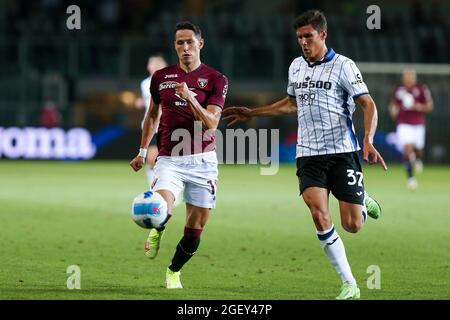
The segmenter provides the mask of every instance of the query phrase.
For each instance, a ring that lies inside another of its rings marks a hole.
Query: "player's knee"
[[[345,230],[350,233],[357,233],[362,227],[362,223],[361,221],[353,220],[351,221],[344,221],[342,222],[342,226],[344,229]]]
[[[310,209],[312,217],[316,225],[322,225],[320,226],[329,225],[330,221],[330,218],[327,212],[321,208],[319,207],[317,207],[311,206]]]

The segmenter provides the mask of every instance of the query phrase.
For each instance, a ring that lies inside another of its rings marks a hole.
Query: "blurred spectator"
[[[61,115],[56,105],[52,99],[47,99],[43,107],[41,115],[40,123],[42,127],[49,128],[59,127],[61,122]]]

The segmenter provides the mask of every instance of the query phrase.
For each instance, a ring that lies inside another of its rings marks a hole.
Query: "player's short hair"
[[[193,31],[195,36],[199,39],[201,39],[202,35],[201,34],[201,30],[199,26],[192,23],[193,22],[187,21],[180,21],[182,22],[178,22],[175,27],[175,33],[179,30],[191,30]]]
[[[319,10],[309,10],[299,15],[295,20],[294,25],[294,29],[297,30],[297,29],[307,25],[311,25],[313,28],[319,32],[326,31],[327,29],[327,21],[325,16],[323,12]]]

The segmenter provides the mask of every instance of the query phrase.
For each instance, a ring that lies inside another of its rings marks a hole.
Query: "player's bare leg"
[[[153,228],[151,229],[145,244],[144,251],[145,255],[151,259],[155,259],[158,254],[162,238],[165,230],[165,226],[157,229]],[[171,191],[165,190],[159,190],[155,192],[157,192],[162,195],[162,196],[167,203],[169,216],[170,217],[173,211],[174,196]]]
[[[414,150],[415,154],[415,159],[414,170],[415,174],[421,174],[423,171],[423,164],[422,159],[423,155],[423,151],[424,150],[415,148]]]
[[[357,233],[362,227],[365,222],[367,215],[366,209],[362,205],[340,201],[339,200],[340,215],[342,227],[348,232],[353,233]]]
[[[413,190],[417,189],[418,185],[416,178],[414,176],[414,165],[416,158],[414,150],[414,146],[411,144],[407,144],[404,146],[404,150],[403,154],[404,158],[404,163],[407,173],[408,180],[407,181],[407,188],[411,190]]]
[[[168,289],[182,288],[180,277],[180,271],[186,262],[188,262],[195,253],[199,246],[201,233],[208,220],[211,209],[198,207],[188,203],[186,203],[186,224],[184,230],[184,235],[178,244],[170,266],[168,267],[166,275],[166,284]]]
[[[156,146],[154,145],[150,145],[147,150],[147,158],[146,156],[147,166],[146,171],[147,177],[147,181],[149,185],[150,189],[151,188],[155,175],[154,167],[156,162],[156,159],[158,155],[158,150]]]
[[[343,242],[335,229],[330,215],[328,209],[328,203],[329,191],[323,188],[313,187],[309,187],[304,190],[302,194],[304,200],[311,212],[312,217],[317,229],[317,235],[319,239],[321,247],[323,248],[329,260],[341,278],[343,283],[340,294],[336,299],[348,299],[359,298],[359,290],[357,287],[356,281],[352,274],[350,266],[347,259]]]

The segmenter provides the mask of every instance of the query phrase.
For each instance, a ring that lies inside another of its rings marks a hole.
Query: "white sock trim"
[[[316,233],[320,235],[323,235],[329,233],[334,227],[334,223],[330,228],[322,231],[316,230]]]

